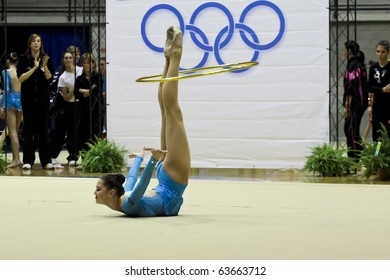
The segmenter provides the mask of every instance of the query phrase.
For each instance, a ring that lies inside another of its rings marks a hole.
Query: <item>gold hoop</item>
[[[150,76],[146,76],[136,79],[136,82],[162,82],[186,79],[199,77],[212,75],[217,74],[249,68],[258,64],[259,63],[250,61],[248,62],[233,63],[231,64],[217,65],[205,67],[183,70],[179,71],[179,76],[165,78],[161,78],[162,74],[159,74]],[[180,74],[192,73],[201,71],[206,70],[211,70],[214,69],[219,69],[221,70],[212,71],[184,76],[180,76]]]

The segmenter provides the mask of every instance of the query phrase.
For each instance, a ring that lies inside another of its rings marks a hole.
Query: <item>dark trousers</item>
[[[357,160],[359,159],[359,154],[363,147],[361,146],[362,139],[360,135],[360,126],[363,115],[364,115],[365,109],[356,109],[358,110],[351,109],[350,112],[349,117],[345,119],[344,130],[347,140],[347,147],[349,148],[348,155],[348,156]]]
[[[388,135],[390,138],[390,125],[389,120],[390,122],[390,116],[389,109],[383,106],[381,107],[377,106],[375,107],[374,105],[372,112],[372,133],[373,141],[378,142],[381,135],[379,131],[382,130],[382,124],[387,130]]]
[[[52,158],[57,158],[62,149],[63,145],[65,142],[65,135],[66,137],[66,148],[69,154],[67,158],[68,161],[74,160],[77,161],[79,154],[80,149],[79,138],[79,129],[80,119],[78,106],[78,102],[65,102],[61,105],[64,106],[64,113],[59,115],[56,117],[53,131],[51,133],[51,151],[50,153]]]
[[[53,158],[57,158],[62,150],[64,144],[66,133],[65,115],[64,112],[60,114],[57,114],[59,115],[53,117],[53,126],[50,132],[49,139],[50,137],[50,157]]]
[[[24,128],[23,138],[24,136],[23,145],[23,163],[33,165],[35,161],[35,153],[37,147],[39,152],[39,157],[42,167],[51,162],[49,151],[48,122],[49,118],[49,99],[45,100],[26,100],[22,98],[23,118]]]

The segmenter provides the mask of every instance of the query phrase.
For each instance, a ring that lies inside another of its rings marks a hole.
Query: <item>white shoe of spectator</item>
[[[53,165],[55,165],[59,164],[58,160],[56,158],[52,158],[51,161]]]
[[[22,167],[22,169],[30,170],[32,167],[31,165],[27,163],[28,164],[24,164]]]
[[[69,166],[76,166],[76,161],[74,160],[70,160],[68,163]]]
[[[57,163],[58,164],[54,164],[54,168],[57,169],[64,169],[64,168],[61,164]]]
[[[46,164],[44,168],[47,169],[54,169],[54,167],[52,163],[47,163],[49,164]]]

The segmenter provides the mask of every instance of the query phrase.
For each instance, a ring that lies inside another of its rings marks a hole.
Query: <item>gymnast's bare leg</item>
[[[178,80],[174,81],[162,82],[159,86],[158,97],[160,105],[162,117],[161,136],[161,150],[168,150],[163,164],[163,168],[168,175],[176,182],[180,184],[187,184],[189,178],[191,163],[190,154],[190,150],[181,110],[178,100]],[[164,49],[164,53],[166,61],[163,74],[163,77],[178,77],[179,68],[182,54],[182,31],[177,27],[170,27],[167,32],[167,41]]]

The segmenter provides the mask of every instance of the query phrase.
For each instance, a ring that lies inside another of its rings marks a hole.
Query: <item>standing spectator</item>
[[[75,166],[78,158],[79,149],[78,138],[78,132],[80,119],[79,116],[78,101],[74,95],[74,86],[76,77],[80,76],[82,72],[82,68],[76,65],[75,64],[73,54],[70,52],[65,52],[62,57],[62,66],[65,70],[59,78],[58,84],[58,88],[64,100],[64,113],[65,129],[63,134],[59,134],[58,137],[53,137],[51,140],[51,147],[62,147],[64,142],[65,134],[67,135],[66,140],[66,147],[69,154],[67,158],[69,166]],[[63,168],[56,159],[60,151],[55,151],[57,152],[56,156],[52,153],[52,162],[56,168]],[[63,131],[62,127],[60,131]]]
[[[62,56],[62,63],[57,69],[54,75],[53,80],[50,86],[50,90],[53,96],[50,115],[52,120],[51,127],[49,135],[50,143],[50,153],[51,161],[55,168],[63,168],[61,164],[58,162],[57,158],[62,150],[68,128],[67,125],[67,119],[65,115],[65,111],[66,103],[60,90],[58,86],[60,76],[64,73],[65,69],[64,60]],[[71,45],[65,51],[72,54],[72,61],[77,69],[82,69],[77,65],[80,58],[80,51],[78,47]],[[73,80],[72,91],[74,87],[74,82]],[[68,158],[68,163],[70,161]]]
[[[358,43],[354,41],[345,42],[344,55],[348,60],[347,66],[344,75],[344,92],[343,101],[345,122],[344,129],[347,140],[347,145],[349,149],[348,156],[358,161],[358,157],[359,151],[363,148],[361,144],[362,140],[360,133],[360,128],[361,120],[368,105],[367,72],[364,63],[364,53],[361,51]]]
[[[103,125],[103,114],[102,105],[103,99],[101,89],[102,89],[101,82],[102,82],[101,77],[97,70],[97,62],[93,55],[89,53],[84,53],[81,59],[82,60],[83,72],[81,76],[77,77],[75,85],[75,89],[74,93],[76,98],[80,100],[80,115],[81,119],[80,123],[81,149],[88,150],[87,142],[89,142],[97,137],[101,137]]]
[[[379,61],[372,64],[369,71],[369,92],[373,93],[374,99],[372,106],[372,125],[373,141],[378,141],[380,135],[378,131],[382,129],[381,124],[383,124],[386,128],[390,137],[390,112],[389,108],[390,104],[390,68],[389,57],[390,45],[388,41],[382,39],[376,46],[376,54]]]
[[[12,163],[8,165],[8,169],[9,168],[17,167],[23,164],[20,159],[19,148],[19,128],[22,118],[21,95],[20,93],[21,89],[21,84],[17,76],[17,66],[19,58],[16,52],[10,53],[7,59],[7,64],[8,70],[2,70],[2,76],[4,83],[4,94],[1,100],[0,105],[0,118],[3,113],[6,109],[6,120],[8,132],[11,142],[12,157],[13,157]]]
[[[35,151],[38,146],[40,162],[43,168],[50,169],[54,168],[50,161],[49,149],[48,127],[49,113],[49,105],[50,101],[49,94],[49,85],[54,72],[52,63],[50,59],[46,54],[43,49],[42,39],[40,35],[36,34],[31,34],[28,40],[26,53],[21,56],[18,66],[17,71],[18,76],[21,83],[21,101],[23,109],[24,133],[23,158],[23,169],[31,169],[35,161]]]

